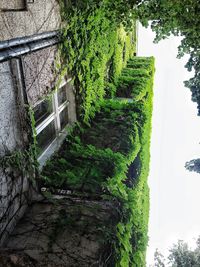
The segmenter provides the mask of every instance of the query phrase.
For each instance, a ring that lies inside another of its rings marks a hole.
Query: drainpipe
[[[39,34],[37,34],[30,36],[18,38],[10,39],[12,40],[1,41],[0,44],[0,50],[3,49],[9,48],[13,46],[16,46],[32,42],[45,39],[54,37],[58,35],[58,31],[54,31],[50,32],[47,32]]]
[[[59,43],[58,32],[54,31],[54,32],[45,33],[21,38],[16,38],[11,40],[0,42],[0,62],[2,62],[8,60],[12,58],[18,57],[25,54],[44,48],[54,45]]]

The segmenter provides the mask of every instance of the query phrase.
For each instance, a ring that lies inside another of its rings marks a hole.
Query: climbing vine
[[[77,98],[79,110],[79,119],[89,123],[90,118],[94,117],[96,111],[100,109],[101,102],[105,98],[107,93],[110,94],[109,89],[109,83],[116,82],[119,75],[122,69],[126,64],[127,60],[132,56],[135,50],[135,41],[133,42],[135,35],[134,30],[130,32],[126,32],[123,28],[111,20],[108,16],[108,11],[105,4],[101,4],[95,8],[83,9],[71,7],[70,12],[68,8],[62,7],[63,20],[67,24],[63,26],[62,35],[62,42],[61,46],[62,54],[67,66],[67,71],[71,74],[74,79],[74,84],[77,89]]]
[[[120,220],[116,226],[116,238],[114,243],[115,251],[115,266],[123,267],[130,266],[145,266],[145,259],[147,240],[148,242],[147,233],[149,202],[149,191],[147,183],[147,178],[149,170],[149,154],[151,127],[152,99],[153,94],[152,92],[154,69],[154,58],[137,58],[128,61],[127,67],[123,69],[116,85],[116,94],[120,94],[120,98],[125,97],[127,100],[113,99],[103,100],[90,125],[80,123],[76,126],[59,151],[47,164],[43,170],[42,174],[43,178],[43,186],[49,188],[50,191],[61,188],[65,190],[69,190],[74,193],[94,195],[98,195],[104,198],[117,201],[121,207],[120,216]],[[135,173],[130,173],[131,164],[134,164]],[[134,85],[135,81],[139,81],[139,76],[141,79],[140,86]],[[134,95],[134,88],[137,89]]]

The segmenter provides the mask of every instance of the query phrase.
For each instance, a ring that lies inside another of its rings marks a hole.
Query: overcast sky
[[[184,168],[185,162],[195,158],[200,158],[200,117],[197,116],[196,104],[191,101],[191,94],[189,90],[183,86],[183,81],[188,79],[191,75],[184,67],[187,59],[176,59],[177,51],[177,47],[180,41],[178,38],[173,37],[163,41],[158,44],[153,44],[154,34],[150,29],[146,29],[139,26],[138,51],[138,55],[145,56],[154,56],[156,60],[156,68],[154,88],[154,104],[151,149],[151,167],[149,179],[150,193],[150,211],[149,234],[150,239],[147,257],[147,266],[153,263],[153,254],[156,248],[159,248],[161,252],[166,253],[166,249],[170,247],[172,243],[177,241],[177,239],[183,239],[191,243],[194,238],[200,235],[200,214],[199,210],[200,196],[200,174],[189,172]]]

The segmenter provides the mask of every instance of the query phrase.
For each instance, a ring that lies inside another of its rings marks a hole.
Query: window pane
[[[36,127],[37,126],[49,116],[53,111],[52,99],[53,98],[49,99],[43,101],[35,107],[34,107],[33,111],[34,109],[34,115],[36,123]]]
[[[67,89],[67,85],[65,85],[59,89],[58,92],[58,106],[59,106],[64,103],[67,99],[67,95],[66,91]]]
[[[37,138],[38,156],[46,149],[55,138],[56,136],[55,125],[53,120],[49,125],[37,135]]]
[[[67,107],[64,109],[63,110],[60,114],[59,117],[60,115],[60,121],[61,129],[63,129],[68,123],[69,122],[68,117],[68,107]]]

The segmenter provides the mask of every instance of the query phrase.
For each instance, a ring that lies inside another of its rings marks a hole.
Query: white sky
[[[156,60],[156,70],[154,86],[154,104],[151,149],[151,169],[149,178],[150,194],[150,201],[149,242],[149,246],[147,254],[147,266],[153,263],[153,255],[156,248],[165,254],[168,248],[179,239],[187,240],[191,246],[191,241],[200,235],[200,214],[199,210],[200,198],[200,174],[188,171],[184,168],[185,162],[196,158],[200,158],[200,117],[197,116],[196,104],[191,101],[191,94],[189,90],[183,86],[183,81],[188,79],[191,75],[184,67],[186,60],[176,58],[179,39],[172,37],[157,44],[153,44],[154,34],[150,29],[146,29],[139,26],[138,51],[138,55],[143,56],[154,56]]]

